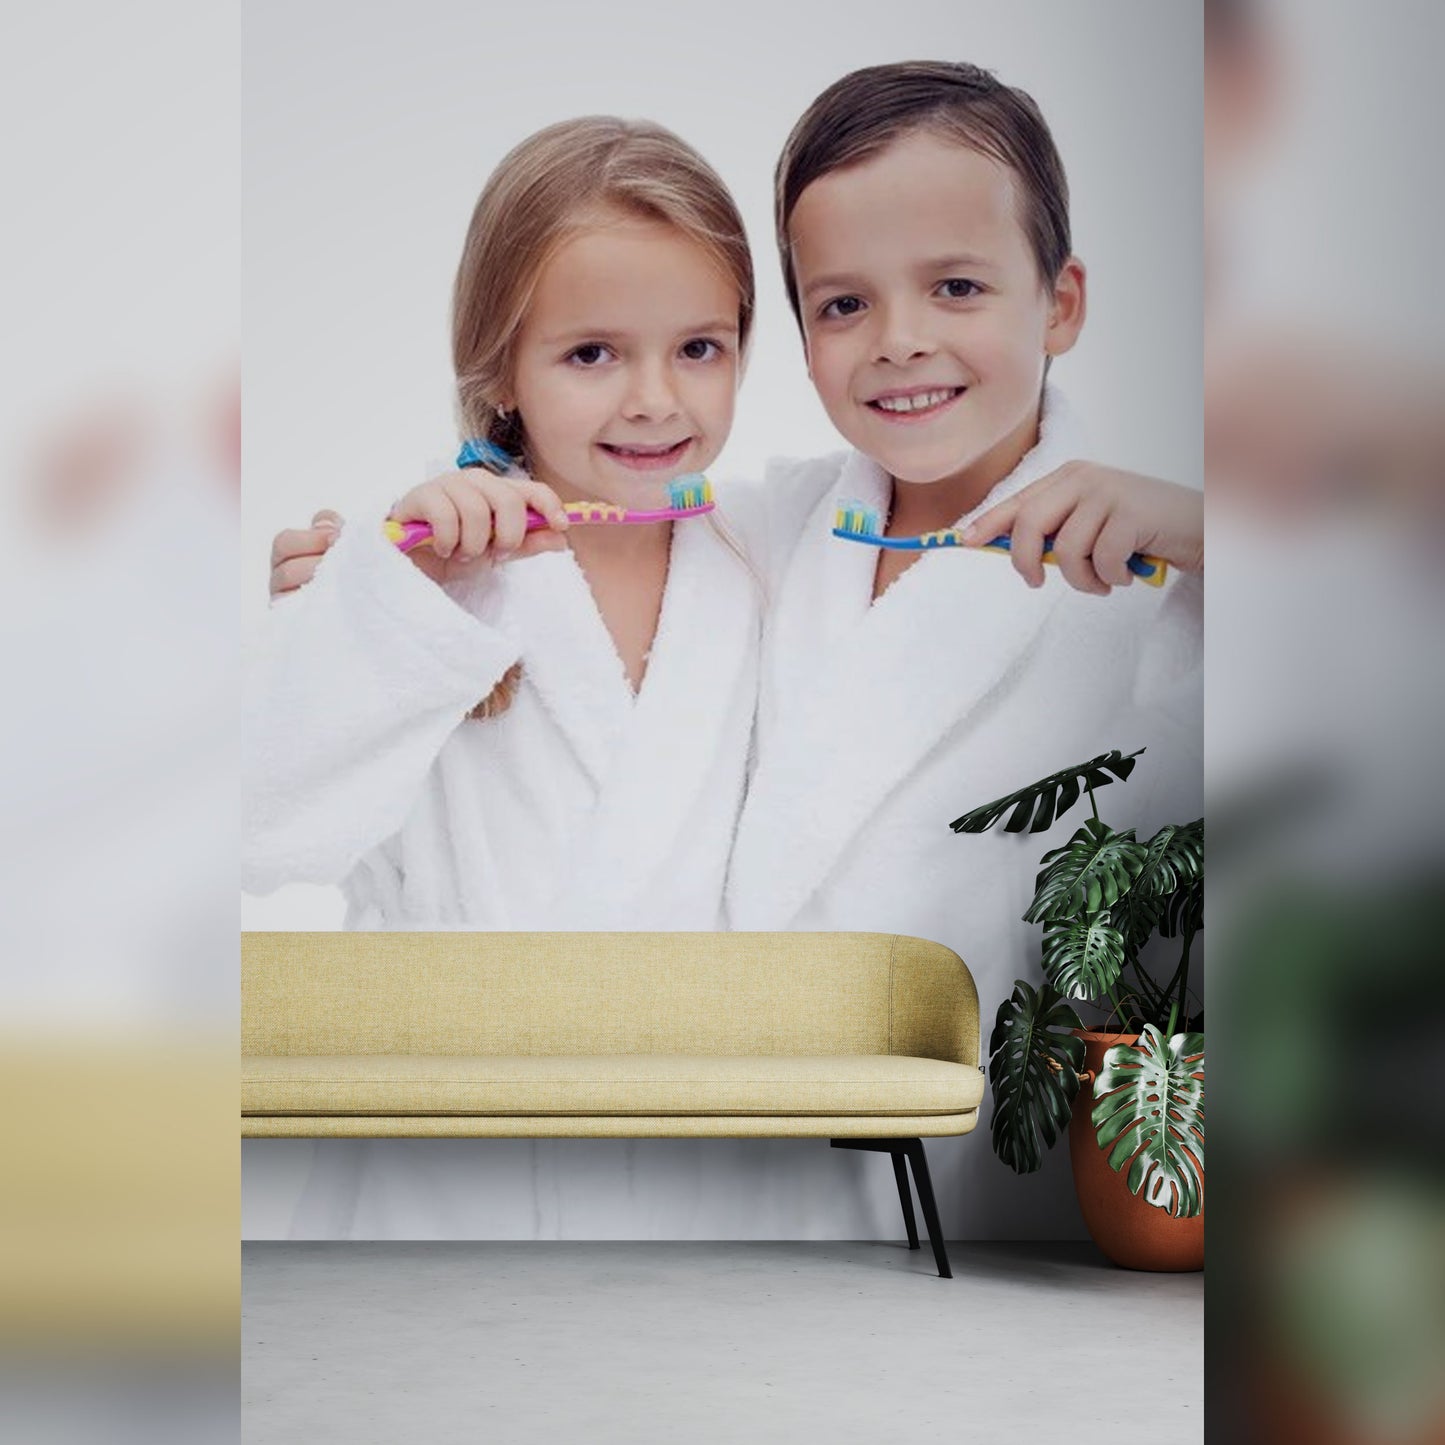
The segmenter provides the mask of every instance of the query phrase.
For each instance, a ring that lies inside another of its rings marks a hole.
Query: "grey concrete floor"
[[[1071,1445],[1115,1442],[1128,1422],[1176,1445],[1203,1440],[1202,1371],[1203,1283],[1201,1275],[1154,1275],[1115,1270],[1088,1244],[954,1244],[952,1281],[936,1277],[930,1252],[887,1243],[297,1243],[249,1243],[243,1251],[243,1438],[247,1445],[491,1442],[841,1442],[910,1439],[991,1442],[1038,1430]]]

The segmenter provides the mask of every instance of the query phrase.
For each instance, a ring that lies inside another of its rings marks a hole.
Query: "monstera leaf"
[[[1018,1173],[1034,1172],[1041,1166],[1044,1149],[1051,1147],[1070,1122],[1072,1101],[1079,1087],[1078,1073],[1084,1061],[1084,1041],[1069,1031],[1081,1027],[1077,1014],[1049,984],[1037,992],[1019,980],[1011,997],[1000,1005],[990,1043],[990,1068],[994,1105],[991,1129],[995,1154]]]
[[[1145,846],[1146,852],[1143,866],[1136,883],[1137,888],[1148,894],[1163,895],[1172,893],[1202,877],[1204,851],[1203,818],[1186,825],[1169,825],[1161,829]]]
[[[1125,756],[1116,749],[1081,764],[1062,770],[1005,797],[970,811],[949,824],[954,832],[980,833],[992,827],[1006,812],[1011,813],[1004,829],[1008,832],[1043,832],[1077,804],[1084,788],[1095,789],[1109,785],[1114,777],[1125,780],[1134,769],[1134,760],[1144,748]]]
[[[1113,906],[1125,895],[1144,866],[1146,849],[1135,840],[1133,829],[1118,834],[1100,821],[1090,817],[1064,846],[1046,853],[1036,880],[1036,895],[1024,917],[1027,922],[1048,922],[1090,915]]]
[[[1043,940],[1043,967],[1050,982],[1063,996],[1095,1001],[1109,992],[1117,982],[1125,960],[1125,937],[1105,916],[1057,924],[1046,929]]]
[[[1166,1042],[1158,1029],[1146,1025],[1136,1046],[1118,1045],[1109,1050],[1094,1085],[1096,1101],[1092,1115],[1100,1148],[1109,1149],[1109,1165],[1118,1172],[1128,1163],[1127,1185],[1131,1192],[1174,1217],[1197,1216],[1203,1208],[1204,1122],[1203,1084],[1204,1042],[1202,1033],[1178,1033]]]
[[[1159,927],[1162,936],[1171,938],[1183,933],[1195,933],[1200,931],[1204,926],[1203,905],[1203,882],[1202,877],[1196,882],[1169,895],[1160,916]]]
[[[1108,914],[1109,922],[1123,937],[1128,958],[1132,960],[1152,935],[1168,900],[1167,896],[1154,895],[1145,892],[1135,884],[1118,901]]]
[[[1165,937],[1175,937],[1179,930],[1176,924],[1193,892],[1199,892],[1199,920],[1193,931],[1202,926],[1203,818],[1190,824],[1165,826],[1145,846],[1144,863],[1132,886],[1112,909],[1110,921],[1124,937],[1127,955],[1134,957],[1159,925]]]

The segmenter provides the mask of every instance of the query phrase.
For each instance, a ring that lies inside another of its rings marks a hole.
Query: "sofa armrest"
[[[943,945],[898,934],[893,937],[889,971],[889,1052],[951,1061],[978,1067],[980,1056],[980,1023],[977,990],[971,974],[961,958]]]

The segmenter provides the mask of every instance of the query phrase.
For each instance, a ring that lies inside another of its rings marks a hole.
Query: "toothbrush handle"
[[[1127,562],[1128,570],[1146,584],[1157,587],[1162,586],[1166,578],[1168,563],[1163,559],[1150,554],[1132,553]]]
[[[430,524],[419,521],[399,521],[388,517],[384,524],[384,534],[402,554],[409,553],[419,547],[431,543],[433,530]]]
[[[1128,558],[1127,565],[1130,572],[1148,585],[1162,586],[1166,578],[1168,565],[1165,560],[1154,555],[1135,552]],[[1011,551],[1011,539],[1008,534],[991,540],[985,545],[1005,551]],[[1052,550],[1055,540],[1052,535],[1045,538],[1045,549],[1041,559],[1044,563],[1056,563]]]
[[[403,553],[408,553],[417,548],[431,543],[434,531],[429,523],[418,521],[399,521],[389,518],[385,524],[385,535]],[[525,530],[529,533],[549,526],[546,517],[528,507]]]
[[[701,515],[713,511],[716,503],[708,496],[694,505],[646,511],[628,510],[614,504],[584,501],[565,503],[562,508],[572,523],[641,523],[667,521]],[[386,536],[401,552],[406,553],[430,542],[433,534],[430,524],[419,521],[402,521],[387,519],[384,525]],[[529,506],[526,510],[525,532],[530,533],[551,526],[546,517]]]

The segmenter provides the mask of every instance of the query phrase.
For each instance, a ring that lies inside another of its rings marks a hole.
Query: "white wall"
[[[270,537],[326,504],[345,511],[395,498],[454,450],[446,308],[462,237],[481,184],[505,151],[534,129],[569,115],[605,111],[653,118],[680,132],[713,162],[738,198],[755,248],[760,287],[756,344],[733,435],[714,475],[754,472],[770,453],[808,455],[840,445],[807,381],[771,243],[771,168],[791,124],[823,86],[859,65],[923,57],[973,60],[1033,94],[1050,122],[1071,179],[1075,246],[1090,270],[1090,317],[1081,343],[1053,372],[1091,423],[1097,458],[1197,485],[1201,471],[1200,17],[1197,6],[1142,0],[1037,0],[1026,6],[922,0],[899,6],[820,0],[702,6],[646,0],[598,6],[544,0],[508,7],[453,0],[395,4],[250,0],[245,12],[244,129],[245,486],[242,597],[248,625],[264,611]],[[861,1237],[898,1232],[891,1172],[882,1159],[803,1144],[393,1141],[365,1144],[253,1141],[245,1149],[244,1231],[251,1237],[529,1237]],[[983,1136],[933,1146],[941,1202],[956,1237],[1060,1236],[1079,1232],[1064,1167],[1021,1183],[996,1164]],[[245,929],[334,928],[342,910],[333,890],[294,887],[242,902]]]

